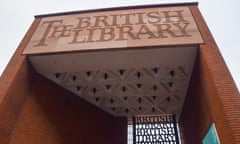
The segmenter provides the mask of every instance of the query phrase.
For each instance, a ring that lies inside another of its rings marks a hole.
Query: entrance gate
[[[175,115],[143,115],[139,116],[134,116],[133,119],[133,144],[179,144],[179,140],[177,126]]]

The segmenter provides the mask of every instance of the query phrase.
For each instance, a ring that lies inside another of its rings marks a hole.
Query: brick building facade
[[[90,11],[67,13],[37,16],[29,30],[20,44],[2,75],[0,79],[0,144],[5,144],[9,143],[13,144],[22,143],[28,144],[33,143],[78,143],[91,144],[95,143],[102,144],[127,144],[127,130],[128,120],[126,116],[116,116],[105,109],[104,110],[78,96],[73,92],[66,89],[61,85],[57,84],[37,71],[31,56],[37,55],[41,56],[44,51],[36,54],[23,54],[25,50],[44,18],[58,17],[79,14],[97,13],[98,12],[106,13],[113,11],[146,9],[155,8],[173,8],[185,7],[189,9],[204,42],[194,42],[194,40],[186,43],[174,44],[164,44],[160,47],[172,47],[193,46],[197,48],[197,53],[190,81],[178,119],[183,143],[190,144],[197,143],[201,143],[211,124],[215,124],[219,139],[222,144],[233,144],[240,143],[240,100],[239,93],[226,65],[212,36],[198,8],[197,3],[187,3],[185,4],[176,4],[133,7],[105,9]],[[152,45],[145,41],[146,45],[142,46],[145,49],[150,46],[155,50],[159,43]],[[78,53],[77,49],[69,52],[54,52],[50,54]],[[99,20],[99,24],[106,24],[102,16]],[[108,51],[109,46],[97,49],[100,50]],[[127,46],[127,49],[131,48],[138,49],[134,43],[133,46]],[[121,48],[117,48],[109,50],[113,52],[121,49]],[[151,16],[157,18],[153,12]],[[155,22],[155,18],[150,22]],[[145,20],[140,22],[145,24]],[[138,14],[139,18],[143,15]],[[145,32],[149,29],[145,28]],[[90,51],[91,49],[82,52]],[[184,26],[181,25],[182,30]],[[49,55],[45,53],[42,55]]]

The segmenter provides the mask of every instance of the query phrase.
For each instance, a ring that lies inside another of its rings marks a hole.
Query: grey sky
[[[0,7],[0,19],[1,17],[0,30],[1,34],[0,35],[1,44],[0,53],[0,74],[2,73],[11,57],[33,21],[34,19],[34,15],[68,11],[81,10],[101,8],[121,6],[135,5],[152,4],[169,3],[176,2],[195,2],[197,1],[188,0],[182,1],[184,0],[118,0],[114,1],[106,0],[86,0],[88,1],[71,0],[67,1],[63,0],[43,0],[39,1],[25,0],[17,1],[19,0],[2,0]],[[240,0],[210,0],[212,1],[204,0],[199,0],[199,7],[215,39],[235,81],[240,90],[240,67],[238,63],[240,62],[240,50],[238,47],[238,41],[240,41],[238,34],[240,33],[240,20],[239,16],[240,10],[239,8],[240,4]]]

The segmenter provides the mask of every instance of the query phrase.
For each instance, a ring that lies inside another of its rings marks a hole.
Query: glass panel
[[[204,144],[220,144],[220,143],[217,132],[215,126],[215,124],[212,124],[204,138],[202,142]]]

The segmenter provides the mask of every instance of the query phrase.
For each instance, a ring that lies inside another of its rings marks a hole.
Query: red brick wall
[[[200,44],[199,49],[199,56],[198,60],[196,64],[196,68],[199,74],[194,74],[193,77],[188,95],[187,96],[183,111],[180,122],[182,127],[183,131],[184,138],[187,144],[200,143],[210,125],[211,122],[214,122],[216,126],[220,140],[222,144],[233,144],[240,143],[240,96],[238,91],[215,42],[197,7],[198,6],[191,6],[190,8],[200,30],[205,42],[204,44]]]
[[[204,85],[202,85],[206,79],[201,73],[200,75],[200,63],[199,56],[196,61],[195,67],[193,73],[188,92],[185,101],[180,120],[180,124],[184,141],[185,144],[196,144],[201,143],[201,141],[212,121],[211,114],[209,110],[209,106],[207,102],[207,95],[204,91]]]
[[[28,96],[25,102],[22,110],[19,116],[11,137],[10,143],[17,144],[45,143],[54,144],[64,143],[77,144],[81,143],[88,144],[92,144],[96,143],[101,144],[124,144],[126,132],[127,120],[124,118],[120,118],[114,117],[109,114],[90,104],[81,99],[77,96],[71,93],[59,86],[40,76],[38,76],[34,86],[33,91],[30,96]]]
[[[4,144],[8,143],[10,138],[11,132],[15,125],[18,116],[26,97],[30,94],[33,81],[33,73],[34,73],[33,69],[29,66],[25,56],[21,55],[23,50],[30,39],[35,29],[39,22],[39,20],[36,20],[33,24],[16,51],[10,62],[0,78],[0,144]]]

